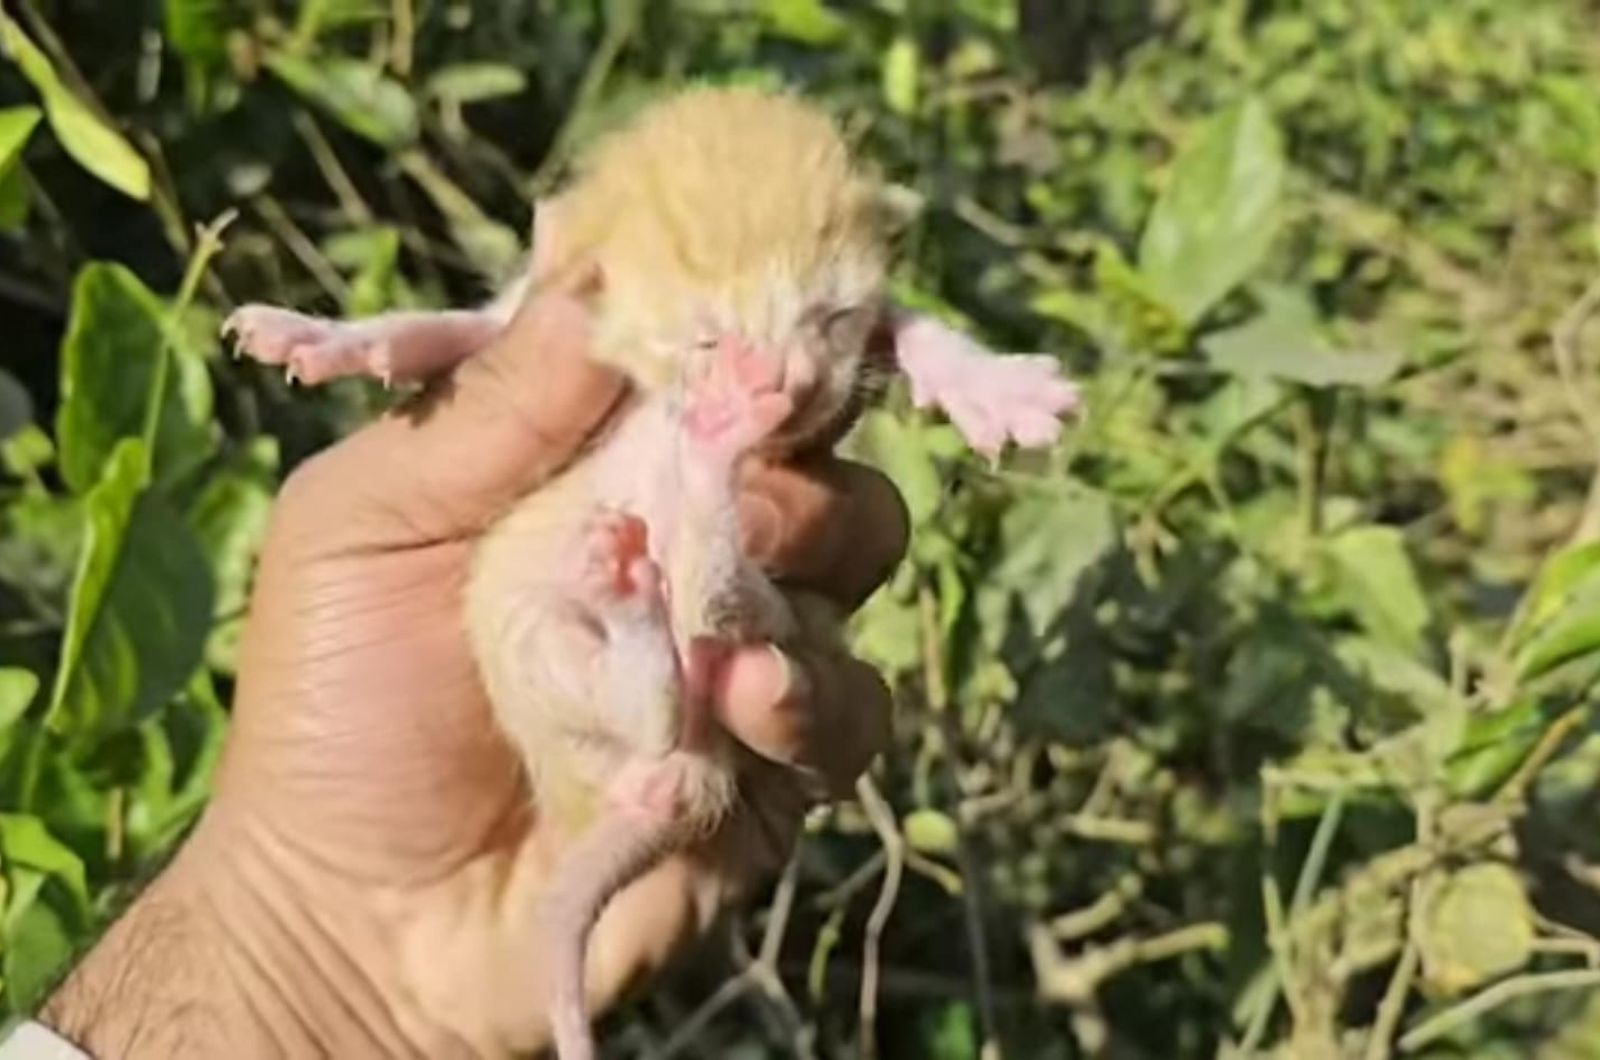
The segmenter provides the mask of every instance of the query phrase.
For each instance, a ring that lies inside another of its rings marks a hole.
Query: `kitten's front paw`
[[[715,463],[730,465],[772,433],[793,411],[793,400],[781,392],[782,368],[779,361],[736,340],[724,340],[707,377],[692,385],[683,417],[685,428],[699,454]]]
[[[914,365],[910,371],[914,404],[921,409],[933,405],[941,407],[975,450],[991,458],[997,457],[1008,441],[1029,449],[1053,446],[1062,431],[1062,418],[1080,403],[1080,389],[1062,376],[1059,362],[1053,357],[1041,355],[1014,355],[969,358],[934,359],[919,372]]]
[[[234,339],[237,352],[269,365],[284,366],[287,380],[312,385],[347,376],[369,376],[390,383],[392,373],[388,348],[377,336],[359,324],[321,319],[273,306],[255,304],[243,306],[228,317],[222,328],[223,339]]]

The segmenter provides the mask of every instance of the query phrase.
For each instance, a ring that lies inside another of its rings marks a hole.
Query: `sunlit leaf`
[[[50,833],[41,820],[30,815],[0,812],[0,857],[7,866],[18,865],[25,866],[59,879],[79,906],[79,911],[86,914],[89,904],[88,882],[83,862],[69,847]]]
[[[1212,118],[1176,158],[1168,182],[1145,227],[1138,254],[1138,268],[1152,291],[1186,323],[1193,323],[1249,275],[1266,255],[1278,227],[1278,206],[1285,173],[1282,139],[1264,103],[1251,97]]]
[[[1429,607],[1400,530],[1384,526],[1359,526],[1341,532],[1326,543],[1327,553],[1334,563],[1341,600],[1371,634],[1409,651],[1419,650],[1430,618]]]
[[[268,54],[266,65],[295,91],[322,109],[351,131],[383,147],[394,149],[413,143],[419,134],[419,122],[415,104],[406,89],[388,76],[375,64],[336,55],[308,56],[280,50]]]
[[[140,442],[126,439],[113,451],[101,480],[86,497],[88,530],[73,589],[48,716],[49,726],[79,748],[90,748],[105,736],[135,723],[172,697],[198,665],[212,615],[212,584],[205,556],[188,527],[160,495],[146,491],[144,450]]]
[[[1240,327],[1208,336],[1202,344],[1212,366],[1237,376],[1272,379],[1314,386],[1373,386],[1391,379],[1402,364],[1398,354],[1345,352],[1337,350],[1319,335],[1314,307],[1302,292],[1275,288],[1262,292],[1263,313]]]
[[[78,163],[101,180],[132,198],[143,201],[149,197],[150,175],[148,164],[128,143],[119,132],[105,123],[71,90],[62,82],[46,56],[11,18],[0,11],[0,44],[41,96],[49,124],[64,148]]]
[[[240,13],[239,0],[165,0],[164,11],[166,38],[177,52],[189,60],[207,64],[216,63],[227,55],[226,41],[228,30],[235,25]]]
[[[73,953],[73,938],[64,919],[40,893],[47,878],[45,873],[19,866],[7,870],[10,894],[5,912],[2,950],[7,999],[17,1010],[26,1011],[41,1000]]]
[[[430,94],[460,104],[476,103],[520,94],[527,88],[527,79],[521,70],[504,64],[490,63],[459,63],[439,69],[428,78],[427,87]]]
[[[0,672],[0,730],[7,729],[22,717],[32,702],[40,684],[39,679],[32,671],[18,668],[2,668]]]
[[[829,9],[825,0],[761,0],[761,10],[771,31],[775,34],[814,45],[829,44],[837,41],[849,31],[849,24],[839,15]]]
[[[898,37],[883,54],[881,79],[884,99],[890,110],[902,115],[911,115],[916,111],[919,95],[920,55],[915,41],[908,37]]]
[[[42,117],[40,110],[30,105],[0,109],[0,173],[6,173],[16,164],[33,131]]]
[[[1523,967],[1531,956],[1534,937],[1534,912],[1521,879],[1510,866],[1483,862],[1458,870],[1436,885],[1425,901],[1420,930],[1416,936],[1421,952],[1424,974],[1431,987],[1447,995],[1459,994],[1485,982]]]
[[[948,815],[938,810],[926,808],[911,812],[904,819],[902,829],[907,841],[913,848],[925,853],[940,855],[953,853],[958,846],[959,836],[958,826]]]
[[[71,316],[61,355],[61,402],[56,425],[62,474],[74,491],[83,492],[95,483],[117,439],[142,434],[165,330],[167,307],[129,271],[119,265],[92,263],[81,270],[74,288]],[[177,477],[207,458],[215,448],[217,429],[211,418],[212,388],[204,363],[180,349],[173,352],[153,461],[159,481]]]

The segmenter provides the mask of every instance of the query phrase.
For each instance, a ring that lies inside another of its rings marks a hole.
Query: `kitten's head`
[[[867,347],[884,322],[887,257],[892,220],[878,183],[855,165],[843,137],[826,115],[790,97],[744,89],[699,89],[652,107],[630,126],[600,142],[581,167],[573,187],[542,207],[536,242],[535,275],[581,259],[596,264],[603,279],[597,305],[596,355],[627,370],[645,389],[679,388],[705,373],[720,344],[734,339],[782,363],[782,387],[795,401],[796,412],[772,439],[778,448],[800,445],[839,421],[857,392]]]

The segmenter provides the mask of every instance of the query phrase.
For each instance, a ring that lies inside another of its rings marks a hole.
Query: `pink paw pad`
[[[392,374],[388,346],[362,325],[322,319],[268,305],[245,305],[229,316],[222,327],[223,338],[235,340],[237,355],[246,355],[264,364],[284,367],[287,379],[313,385],[346,376],[369,376],[390,383]]]
[[[720,344],[709,374],[691,387],[683,420],[690,436],[704,451],[729,459],[735,458],[772,433],[793,411],[793,400],[779,390],[782,382],[782,365],[778,360],[740,340],[726,337]]]
[[[648,556],[648,528],[641,518],[627,513],[607,510],[599,513],[584,531],[581,583],[589,600],[609,608],[646,616],[660,603],[662,586],[659,568]]]

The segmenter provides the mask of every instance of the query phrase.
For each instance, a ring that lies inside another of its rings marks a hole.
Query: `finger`
[[[714,700],[721,722],[737,739],[762,757],[813,774],[824,782],[832,795],[844,794],[890,740],[891,696],[882,678],[871,666],[841,653],[801,652],[792,656],[770,646],[755,646],[736,652],[722,671]]]
[[[845,461],[830,460],[800,467],[761,466],[749,472],[741,488],[739,515],[746,553],[777,576],[822,592],[848,607],[856,607],[892,574],[906,552],[910,522],[904,503],[888,478],[869,467]]]
[[[615,405],[625,388],[620,374],[588,358],[590,328],[584,288],[574,284],[533,295],[485,349],[470,358],[413,408],[373,423],[330,450],[317,474],[332,485],[369,502],[369,508],[394,515],[413,537],[446,538],[476,533],[516,499],[566,465]]]

